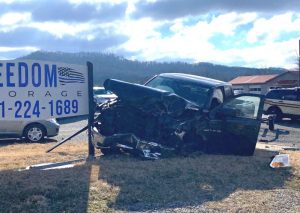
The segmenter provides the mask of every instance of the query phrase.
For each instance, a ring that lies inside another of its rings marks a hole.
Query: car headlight
[[[48,121],[54,124],[59,125],[56,119],[54,118],[50,119]]]

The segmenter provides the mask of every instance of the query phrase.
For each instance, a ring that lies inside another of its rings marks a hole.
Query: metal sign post
[[[299,80],[298,84],[300,87],[300,41],[299,39],[299,44],[298,57],[298,73],[299,71],[298,82]]]
[[[93,65],[91,62],[87,62],[88,72],[88,92],[89,98],[88,96],[89,102],[89,107],[88,126],[88,157],[89,159],[93,159],[95,155],[95,151],[94,146],[92,142],[92,128],[94,120],[94,107],[93,88]]]
[[[94,119],[94,107],[95,109],[93,94],[93,65],[91,62],[87,62],[88,86],[88,125],[84,127],[80,130],[75,133],[69,137],[65,139],[46,151],[47,153],[50,152],[59,146],[70,140],[74,137],[86,130],[88,130],[88,160],[93,160],[95,156],[95,150],[94,146],[92,142],[92,130]]]

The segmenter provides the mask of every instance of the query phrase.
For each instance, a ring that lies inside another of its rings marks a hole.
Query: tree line
[[[61,62],[75,64],[85,65],[87,61],[93,62],[94,78],[94,84],[100,86],[108,78],[113,78],[138,83],[143,83],[148,79],[156,74],[163,73],[177,72],[198,75],[225,81],[229,81],[238,76],[249,75],[276,74],[284,72],[285,70],[281,68],[262,68],[260,69],[256,68],[236,67],[220,65],[205,62],[197,63],[173,62],[138,61],[134,60],[131,60],[112,54],[89,52],[70,53],[60,52],[53,52],[37,51],[21,58],[22,59],[40,60],[49,61]]]

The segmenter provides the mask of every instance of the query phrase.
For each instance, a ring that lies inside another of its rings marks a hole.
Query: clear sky
[[[209,62],[227,65],[254,67],[283,67],[288,68],[295,67],[298,50],[298,41],[300,37],[300,0],[0,0],[0,59],[13,59],[37,50],[74,52],[87,51],[111,53],[130,59],[146,61],[154,60],[161,61],[183,61],[191,63],[202,62]]]

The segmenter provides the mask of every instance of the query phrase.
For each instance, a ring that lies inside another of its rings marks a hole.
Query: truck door
[[[263,97],[259,95],[251,94],[243,94],[234,97],[212,111],[210,115],[209,127],[208,129],[210,132],[206,147],[207,151],[211,153],[229,154],[244,155],[252,155],[255,149],[260,127],[262,114],[263,110]]]

